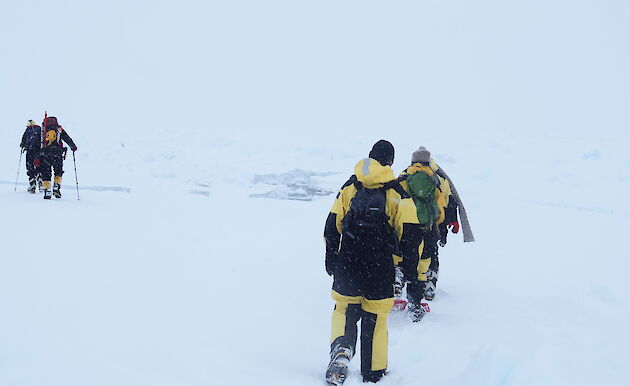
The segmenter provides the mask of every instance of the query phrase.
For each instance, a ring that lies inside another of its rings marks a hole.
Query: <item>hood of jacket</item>
[[[406,174],[410,175],[414,174],[418,172],[424,172],[433,175],[438,169],[437,165],[432,158],[429,164],[418,163],[414,163],[407,167],[401,174],[402,175]]]
[[[390,181],[396,178],[393,171],[390,166],[384,166],[380,164],[381,163],[369,157],[358,162],[354,167],[354,171],[358,181],[366,188],[377,188]]]

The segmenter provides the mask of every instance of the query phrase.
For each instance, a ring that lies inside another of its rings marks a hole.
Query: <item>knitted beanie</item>
[[[380,140],[374,144],[372,149],[369,154],[369,157],[376,160],[384,166],[392,165],[394,160],[394,149],[393,145],[389,142],[385,140]]]
[[[412,156],[411,162],[414,163],[420,162],[421,163],[429,163],[431,158],[431,155],[428,149],[427,150],[424,146],[420,146],[416,152],[415,150]]]

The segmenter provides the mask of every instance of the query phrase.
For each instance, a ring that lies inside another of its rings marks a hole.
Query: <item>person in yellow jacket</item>
[[[419,267],[419,280],[407,284],[407,297],[412,305],[420,303],[422,299],[433,300],[426,293],[427,288],[431,286],[432,272],[430,268],[437,263],[438,247],[438,242],[441,238],[439,225],[445,221],[445,209],[448,204],[451,192],[449,182],[437,174],[439,168],[425,147],[421,147],[413,153],[410,166],[403,171],[399,178],[403,187],[413,198],[417,208],[419,221],[421,225],[421,253]],[[423,308],[419,308],[417,317],[422,318]],[[403,286],[399,283],[399,288]]]
[[[402,184],[406,191],[413,197],[418,209],[418,215],[422,228],[422,236],[419,281],[410,283],[407,287],[407,295],[410,301],[417,302],[423,297],[430,301],[434,299],[438,275],[439,263],[438,244],[443,247],[446,243],[446,238],[449,228],[454,234],[459,232],[459,223],[457,219],[458,209],[464,220],[464,241],[469,242],[474,240],[462,202],[450,179],[431,157],[429,150],[422,146],[413,153],[410,166],[401,173]],[[434,210],[432,214],[421,214],[422,201],[413,190],[410,184],[412,180],[410,176],[420,173],[428,176],[427,182],[433,180],[434,186],[431,197],[431,203]]]
[[[401,267],[408,281],[415,282],[418,278],[420,228],[414,203],[396,179],[391,166],[394,159],[394,148],[388,141],[380,140],[374,145],[367,158],[358,162],[354,169],[355,174],[345,183],[339,192],[327,219],[324,232],[326,247],[326,272],[334,277],[331,295],[336,304],[332,315],[331,358],[326,374],[328,384],[339,385],[346,379],[348,362],[354,356],[357,340],[357,323],[361,319],[361,371],[364,382],[377,382],[385,373],[387,367],[388,345],[387,319],[394,303],[393,296],[394,272],[393,253],[402,255]]]

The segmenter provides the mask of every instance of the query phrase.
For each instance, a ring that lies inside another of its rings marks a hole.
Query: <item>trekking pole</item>
[[[23,149],[21,149],[20,152],[19,162],[16,176],[16,180],[15,184],[14,191],[17,191],[17,186],[19,177],[19,173],[21,165],[21,160],[23,152]]]
[[[73,150],[74,173],[75,175],[76,186],[77,192],[77,200],[80,200],[79,193],[78,179],[77,175],[76,164],[75,152]]]

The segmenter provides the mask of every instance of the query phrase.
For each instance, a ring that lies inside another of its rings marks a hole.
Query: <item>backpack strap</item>
[[[412,197],[404,190],[400,183],[408,178],[408,175],[401,175],[401,176],[384,184],[378,189],[385,191],[389,189],[394,189],[403,199]],[[341,188],[340,191],[349,186],[353,184],[358,191],[365,189],[361,182],[357,179],[356,175],[352,175]]]
[[[343,190],[345,188],[351,185],[355,185],[355,188],[356,186],[358,191],[359,189],[356,184],[358,183],[361,187],[362,188],[356,177],[356,175],[352,175],[342,186],[339,190],[336,197],[338,198]]]
[[[408,175],[401,175],[401,176],[394,180],[385,183],[381,189],[386,190],[390,189],[394,189],[401,197],[403,199],[407,198],[411,198],[411,197],[400,184],[401,182],[406,180],[408,177]]]
[[[352,175],[348,180],[341,188],[342,191],[345,187],[351,186],[349,185],[354,185],[357,190],[357,191],[365,189],[361,182],[357,179],[356,175]]]

